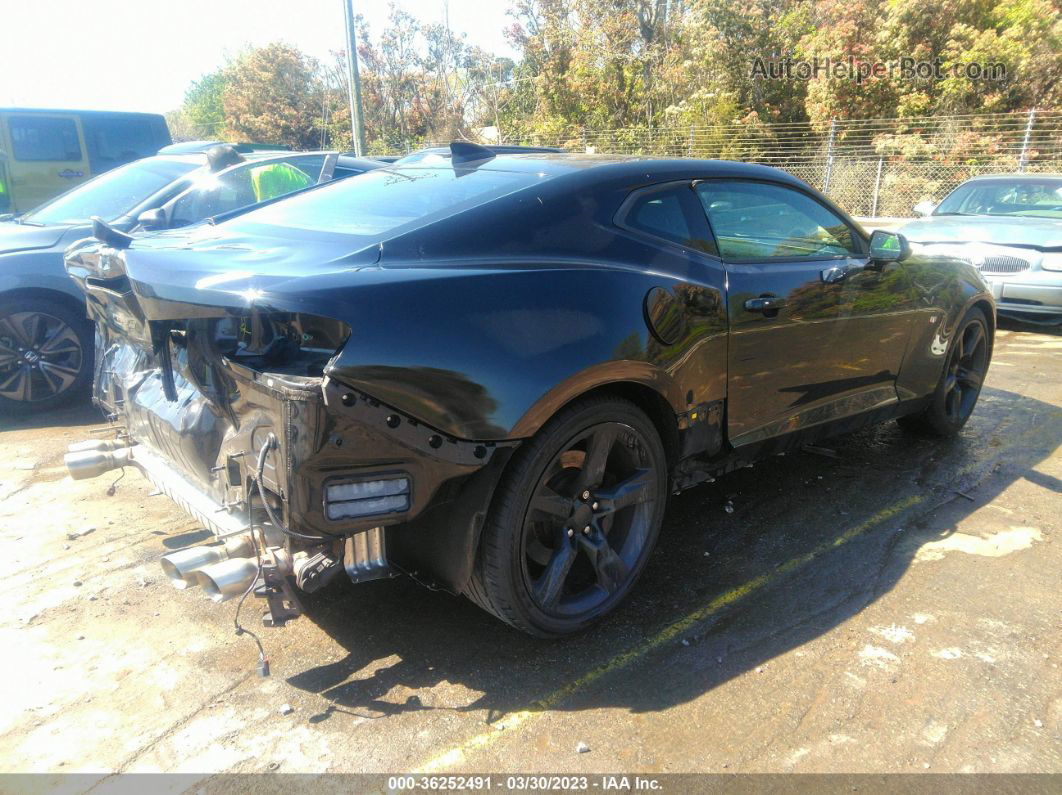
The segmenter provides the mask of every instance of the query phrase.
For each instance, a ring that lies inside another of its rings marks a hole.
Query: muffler
[[[200,585],[197,573],[200,569],[227,559],[246,556],[253,552],[253,545],[250,535],[242,535],[230,539],[222,545],[188,547],[165,555],[161,559],[162,568],[173,587],[182,590]]]
[[[117,468],[130,464],[132,457],[132,448],[124,447],[119,449],[109,450],[91,449],[68,452],[64,457],[65,462],[68,472],[73,479],[86,479],[95,477]]]

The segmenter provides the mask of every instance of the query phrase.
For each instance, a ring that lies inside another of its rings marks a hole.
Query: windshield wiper
[[[44,223],[29,221],[23,218],[15,219],[17,224],[22,225],[37,227],[43,227]]]

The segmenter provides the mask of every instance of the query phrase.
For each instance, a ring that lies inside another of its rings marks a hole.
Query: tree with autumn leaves
[[[941,0],[927,4],[904,0],[580,0],[513,0],[508,36],[519,57],[500,57],[469,45],[463,37],[442,25],[423,23],[393,4],[387,28],[375,32],[360,23],[359,53],[367,138],[371,151],[388,151],[475,134],[481,127],[496,127],[505,140],[578,142],[581,130],[637,131],[668,126],[756,125],[809,121],[820,127],[831,119],[894,118],[1062,107],[1062,11],[1059,0]],[[323,64],[291,47],[278,43],[248,50],[192,86],[181,109],[170,117],[176,135],[276,142],[298,147],[349,146],[350,131],[343,52]],[[942,64],[943,79],[872,76],[861,82],[846,79],[770,80],[754,74],[754,59],[829,59],[858,63],[893,62],[905,57]],[[952,66],[965,63],[1003,64],[1005,80],[972,80],[952,74]]]

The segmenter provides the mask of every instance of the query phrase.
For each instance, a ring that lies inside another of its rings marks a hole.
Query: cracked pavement
[[[173,591],[157,566],[160,555],[206,536],[132,469],[107,497],[111,476],[76,482],[65,477],[61,454],[102,424],[92,409],[81,407],[7,424],[0,436],[0,586],[8,607],[0,618],[0,641],[8,650],[0,690],[0,759],[6,772],[85,772],[103,779],[116,772],[470,772],[1062,772],[1062,599],[1059,588],[1062,475],[1062,336],[1010,325],[1002,330],[980,405],[960,439],[946,444],[905,434],[892,423],[822,443],[832,454],[805,452],[776,457],[672,499],[657,551],[628,604],[606,623],[575,639],[549,644],[521,636],[457,597],[428,591],[405,579],[353,586],[343,582],[305,600],[309,614],[283,629],[261,631],[274,675],[257,678],[253,643],[232,633],[233,602],[215,606],[196,591]]]

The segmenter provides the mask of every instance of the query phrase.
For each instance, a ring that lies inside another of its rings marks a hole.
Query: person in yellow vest
[[[312,185],[313,181],[306,173],[299,169],[286,163],[270,163],[251,169],[251,180],[256,202],[260,202],[275,198]]]
[[[0,150],[0,214],[9,212],[12,204],[8,185],[7,166],[6,168],[7,159],[6,154]]]

